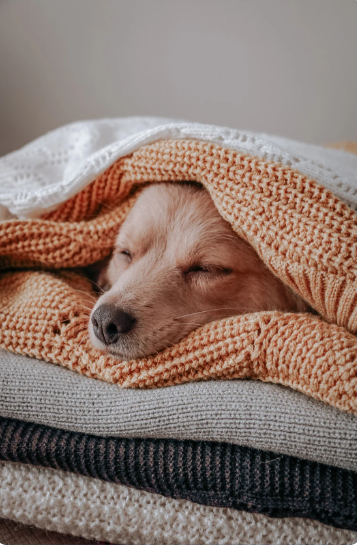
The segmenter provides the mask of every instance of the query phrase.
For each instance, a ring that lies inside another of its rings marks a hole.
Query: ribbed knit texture
[[[286,454],[343,468],[357,471],[357,416],[324,404],[289,388],[254,380],[201,381],[165,388],[141,390],[119,388],[115,385],[83,376],[56,365],[0,350],[0,416],[56,427],[62,429],[101,436],[186,439],[220,441]]]
[[[203,506],[189,501],[173,499],[124,486],[66,472],[7,462],[0,464],[0,516],[49,530],[73,534],[124,545],[295,545],[351,545],[357,542],[357,533],[347,530],[336,529],[313,520],[297,518],[274,519],[258,514],[253,514],[232,509]]]
[[[7,419],[0,419],[0,459],[60,469],[161,494],[173,498],[185,499],[206,505],[224,507],[260,513],[279,518],[290,516],[311,518],[336,527],[357,530],[357,473],[295,458],[224,443],[145,439],[100,438]]]
[[[89,286],[65,275],[60,278],[49,273],[31,272],[6,273],[0,281],[0,346],[11,351],[27,354],[63,365],[91,376],[133,387],[163,386],[197,379],[253,377],[288,385],[342,409],[357,412],[357,339],[352,335],[357,329],[356,285],[357,218],[354,212],[325,189],[298,172],[279,164],[264,161],[213,145],[194,141],[165,141],[145,147],[114,164],[90,186],[40,221],[10,221],[0,224],[2,267],[33,266],[55,268],[83,266],[102,258],[109,253],[120,225],[134,201],[126,198],[134,184],[149,181],[197,180],[208,189],[221,215],[231,223],[233,229],[253,246],[271,270],[303,297],[325,318],[326,322],[314,316],[274,312],[254,314],[231,318],[204,326],[173,347],[153,358],[123,363],[102,355],[90,347],[86,328],[89,312],[82,308],[90,302],[81,291],[89,291]],[[114,202],[121,203],[112,210]]]

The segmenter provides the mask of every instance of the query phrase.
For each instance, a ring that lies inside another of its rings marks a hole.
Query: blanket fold
[[[273,519],[263,515],[222,508],[204,506],[183,500],[176,500],[117,484],[65,472],[6,462],[0,464],[0,516],[49,530],[125,545],[202,545],[223,544],[242,545],[287,545],[351,545],[357,541],[357,532],[332,528],[314,520],[297,518]]]
[[[0,460],[18,462],[63,470],[160,494],[177,499],[184,499],[205,505],[224,507],[264,514],[273,517],[306,517],[337,527],[353,530],[357,530],[357,473],[326,465],[231,444],[203,441],[186,441],[155,439],[136,439],[106,438],[59,430],[54,428],[0,418]]]
[[[118,161],[83,191],[38,221],[8,221],[0,225],[1,244],[0,253],[3,268],[33,266],[49,269],[86,266],[108,255],[119,227],[135,199],[131,190],[143,182],[193,180],[203,184],[209,191],[219,211],[237,233],[251,244],[270,269],[300,295],[323,317],[274,312],[240,316],[207,325],[194,332],[177,345],[153,358],[121,363],[90,348],[86,331],[91,299],[89,285],[74,286],[75,280],[45,272],[14,272],[3,274],[0,280],[0,346],[9,350],[34,356],[67,366],[90,376],[132,387],[164,386],[198,379],[248,377],[285,384],[341,409],[357,413],[357,343],[354,334],[357,329],[357,285],[356,281],[357,221],[355,213],[319,184],[289,167],[245,155],[211,144],[194,141],[165,141],[146,146]]]
[[[204,381],[187,383],[175,387],[143,390],[118,388],[103,381],[93,380],[59,366],[0,350],[0,416],[103,437],[142,438],[164,438],[202,440],[224,442],[261,449],[357,471],[357,419],[355,415],[331,407],[291,389],[278,385],[249,380]]]

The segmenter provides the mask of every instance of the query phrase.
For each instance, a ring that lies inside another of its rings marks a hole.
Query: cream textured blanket
[[[175,346],[154,357],[139,361],[121,362],[102,355],[90,347],[86,329],[88,314],[82,307],[91,299],[82,294],[91,291],[84,281],[67,272],[54,275],[42,272],[13,272],[4,274],[0,281],[0,314],[2,318],[0,329],[0,346],[12,351],[28,354],[67,366],[90,376],[132,387],[153,387],[211,378],[253,378],[285,384],[344,410],[357,412],[357,341],[354,335],[357,329],[357,266],[357,218],[354,212],[323,187],[304,174],[298,157],[291,163],[266,161],[228,148],[222,137],[220,146],[192,140],[168,140],[145,146],[114,163],[88,187],[37,221],[6,221],[0,225],[2,267],[70,268],[84,266],[104,257],[110,252],[117,230],[134,201],[131,192],[142,182],[192,180],[200,181],[209,191],[221,215],[231,223],[233,229],[253,246],[270,269],[306,300],[324,319],[311,315],[270,312],[250,314],[213,323],[198,329]],[[42,205],[53,191],[50,186],[41,190]],[[336,174],[336,187],[343,189],[345,181]],[[338,151],[330,151],[331,157],[350,156]],[[33,212],[39,202],[38,195],[32,195]],[[352,176],[351,172],[341,165],[340,173]],[[105,164],[98,159],[97,174]],[[331,168],[324,166],[323,173],[331,172]],[[115,156],[107,151],[107,161]]]
[[[122,486],[63,472],[9,463],[0,463],[0,516],[25,524],[31,524],[49,530],[126,545],[261,545],[354,545],[357,540],[357,532],[336,529],[312,520],[291,518],[272,519],[262,515],[242,512],[231,509],[202,506],[188,501],[172,499]]]

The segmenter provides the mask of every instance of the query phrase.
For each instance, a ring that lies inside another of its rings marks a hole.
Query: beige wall
[[[0,0],[0,154],[10,151],[49,130],[71,121],[98,117],[143,114],[169,116],[251,130],[268,132],[316,143],[357,138],[357,0]]]

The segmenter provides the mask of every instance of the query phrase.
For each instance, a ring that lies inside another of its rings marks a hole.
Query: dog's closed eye
[[[219,214],[208,193],[191,186],[179,184],[154,184],[143,191],[121,227],[112,256],[105,265],[99,280],[95,280],[103,291],[109,289],[108,293],[101,296],[93,311],[89,327],[92,343],[97,347],[123,359],[140,358],[157,352],[176,343],[195,328],[211,321],[249,312],[272,310],[306,310],[306,305],[269,271],[251,246],[241,239]]]
[[[128,249],[119,247],[115,249],[115,255],[124,259],[128,262],[131,262],[133,258],[133,254]]]
[[[183,274],[186,278],[190,278],[190,276],[197,275],[204,275],[213,277],[218,276],[227,275],[232,273],[231,269],[220,266],[212,265],[208,265],[196,263],[182,270]]]

